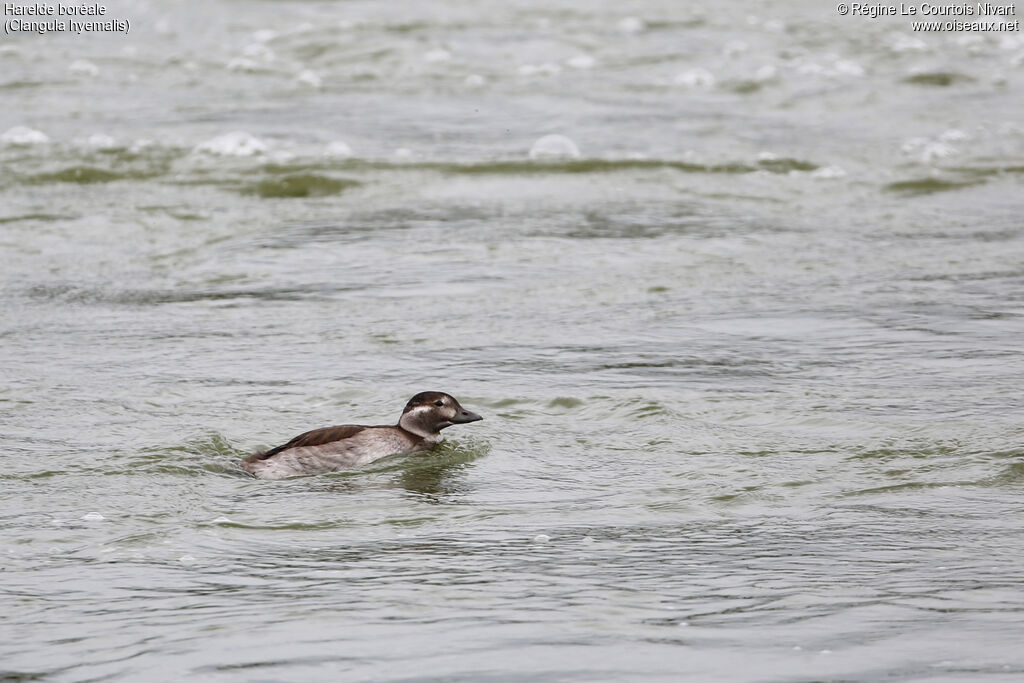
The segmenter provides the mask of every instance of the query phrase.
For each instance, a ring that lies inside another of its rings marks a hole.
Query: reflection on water
[[[401,486],[411,493],[420,494],[421,500],[441,504],[457,502],[457,496],[461,493],[468,493],[469,486],[465,479],[465,471],[468,465],[478,458],[485,457],[490,450],[487,446],[477,447],[472,450],[461,450],[444,443],[439,449],[423,458],[424,462],[415,466],[403,468],[399,478]]]

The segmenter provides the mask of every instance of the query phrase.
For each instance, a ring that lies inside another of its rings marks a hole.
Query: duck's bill
[[[455,416],[450,419],[450,422],[454,424],[460,424],[478,421],[483,419],[482,416],[467,410],[463,409]]]

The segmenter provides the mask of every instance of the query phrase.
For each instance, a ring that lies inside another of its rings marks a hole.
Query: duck
[[[396,425],[374,426],[344,424],[307,431],[276,447],[254,453],[242,461],[242,468],[259,479],[279,479],[338,471],[364,465],[389,456],[428,451],[442,441],[441,430],[456,424],[464,424],[482,420],[483,416],[465,409],[451,394],[435,391],[417,393],[408,401]]]

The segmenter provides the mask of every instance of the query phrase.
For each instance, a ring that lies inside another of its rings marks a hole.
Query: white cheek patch
[[[431,406],[424,405],[420,405],[408,411],[405,415],[420,415],[431,412],[432,408]]]

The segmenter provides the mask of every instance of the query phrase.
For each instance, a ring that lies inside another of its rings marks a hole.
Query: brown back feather
[[[278,453],[291,448],[322,445],[350,437],[365,429],[365,426],[355,425],[339,425],[330,427],[320,428],[303,433],[284,444],[265,451],[255,453],[245,458],[245,462],[253,462],[267,459]]]

